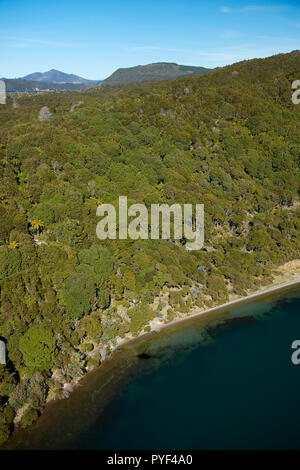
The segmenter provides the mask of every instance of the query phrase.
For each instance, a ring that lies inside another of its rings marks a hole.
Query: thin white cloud
[[[172,48],[161,46],[163,47],[155,46],[136,46],[132,47],[127,47],[126,50],[133,51],[138,51],[136,52],[143,51],[158,51],[163,53],[164,52],[184,52],[185,50],[186,49],[178,48]]]
[[[240,37],[242,33],[239,31],[231,29],[225,29],[220,33],[220,37],[225,39],[234,38]]]
[[[157,46],[137,46],[136,47],[132,47],[129,49],[133,51],[137,51],[154,50],[160,50],[161,48]]]
[[[297,49],[297,43],[292,41],[284,45],[274,43],[267,46],[260,46],[255,44],[249,43],[225,47],[223,47],[221,51],[216,50],[211,52],[206,50],[197,50],[191,51],[188,59],[188,63],[196,63],[208,67],[223,66],[244,60],[256,58],[264,58],[275,54],[288,52]]]
[[[57,41],[47,40],[28,38],[12,37],[8,37],[7,40],[13,42],[11,45],[14,47],[27,47],[36,45],[47,46],[57,47],[72,48],[81,48],[86,47],[82,44],[76,43],[70,43]]]
[[[221,7],[220,10],[222,13],[227,13],[231,12],[231,9],[225,6],[223,7]]]
[[[271,9],[273,10],[274,8],[278,9],[278,6],[274,6],[268,5],[270,6],[264,5],[249,5],[240,9],[240,11],[247,12],[260,12],[267,11]]]
[[[284,22],[292,27],[296,28],[300,28],[300,22],[298,21],[296,21],[284,20]]]
[[[275,10],[280,11],[287,8],[287,6],[285,5],[264,5],[250,4],[240,8],[230,8],[226,6],[221,7],[220,10],[222,13],[239,12],[245,12],[243,13],[252,12],[262,12],[277,11]]]

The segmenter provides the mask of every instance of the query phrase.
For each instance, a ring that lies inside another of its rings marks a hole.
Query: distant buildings
[[[4,341],[0,340],[0,364],[6,364],[6,347]]]

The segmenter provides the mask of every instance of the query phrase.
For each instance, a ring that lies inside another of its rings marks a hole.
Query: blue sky
[[[38,71],[44,72],[52,68],[94,79],[103,79],[118,68],[163,61],[210,67],[220,66],[255,57],[263,57],[300,48],[300,0],[276,0],[254,1],[186,0],[97,0],[60,0],[40,1],[26,0],[0,0],[0,17],[1,21],[0,36],[0,77],[14,78]]]

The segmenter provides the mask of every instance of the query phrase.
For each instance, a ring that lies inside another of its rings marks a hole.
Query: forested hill
[[[18,422],[27,427],[41,412],[47,399],[65,395],[64,383],[76,380],[85,372],[98,364],[117,343],[115,338],[150,330],[149,322],[156,317],[167,323],[179,312],[186,313],[194,306],[206,307],[226,301],[231,293],[240,295],[269,282],[276,266],[300,256],[299,216],[300,105],[294,105],[291,100],[293,80],[300,79],[300,51],[264,59],[246,61],[201,75],[162,82],[98,88],[80,92],[24,96],[16,100],[9,96],[6,105],[0,105],[0,287],[0,338],[6,341],[8,366],[0,366],[0,405],[9,402],[0,412],[0,441],[4,441]],[[103,202],[117,204],[119,195],[127,195],[130,203],[145,203],[149,208],[152,203],[205,203],[205,247],[199,251],[186,251],[183,239],[180,243],[158,240],[116,240],[101,242],[96,236],[96,207]],[[41,107],[48,107],[50,113],[43,111],[43,120],[39,121]]]
[[[119,68],[110,76],[106,79],[102,81],[103,85],[123,84],[143,81],[156,80],[163,80],[188,76],[199,74],[203,74],[211,70],[203,67],[179,65],[175,63],[152,63],[154,64],[143,65],[127,68]]]
[[[113,74],[103,81],[98,80],[88,80],[73,74],[67,74],[53,69],[47,72],[43,73],[36,72],[26,76],[15,79],[4,79],[7,91],[11,92],[31,92],[38,88],[40,90],[75,91],[95,87],[101,84],[108,85],[122,84],[153,80],[163,80],[205,73],[211,70],[203,67],[187,66],[180,65],[173,63],[156,63],[143,66],[139,66],[128,68],[121,68],[115,71]]]

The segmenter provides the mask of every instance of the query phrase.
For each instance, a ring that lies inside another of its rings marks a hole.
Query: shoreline
[[[227,309],[231,306],[246,303],[251,300],[267,295],[274,292],[279,292],[285,288],[288,288],[298,284],[300,285],[300,272],[290,271],[283,273],[275,278],[272,284],[263,287],[245,296],[238,297],[222,304],[204,309],[195,309],[189,314],[187,313],[180,317],[178,316],[171,321],[166,323],[157,318],[152,321],[151,330],[146,332],[145,331],[141,332],[135,336],[130,335],[117,339],[117,343],[111,350],[108,356],[98,366],[93,369],[88,370],[80,377],[71,382],[66,382],[64,387],[67,393],[66,395],[56,398],[52,397],[46,401],[46,406],[51,403],[51,404],[62,400],[68,399],[70,394],[78,387],[80,387],[83,381],[92,373],[99,370],[113,358],[115,354],[120,352],[128,346],[132,345],[139,340],[147,338],[154,334],[173,327],[181,323],[200,318],[209,314]],[[296,279],[286,279],[286,277],[294,275]]]
[[[298,284],[300,288],[300,274],[297,273],[297,278],[293,280],[284,281],[277,284],[272,284],[262,288],[245,296],[239,297],[219,305],[205,309],[196,311],[190,314],[186,314],[182,317],[173,319],[173,320],[167,323],[160,322],[160,320],[156,322],[156,326],[148,332],[144,332],[132,338],[123,338],[114,348],[111,353],[110,358],[123,347],[141,338],[171,327],[180,323],[218,311],[240,303],[245,303],[249,300],[261,297],[270,293],[279,291],[285,288],[289,288]]]
[[[246,296],[240,297],[236,299],[233,299],[223,304],[193,313],[183,318],[176,319],[168,324],[163,325],[162,328],[166,327],[169,325],[179,323],[188,319],[203,315],[219,309],[226,308],[232,305],[239,303],[262,296],[269,293],[288,287],[299,284],[300,286],[300,275],[299,278],[293,281],[287,281],[281,284],[267,287],[268,288],[258,290],[253,293]]]

